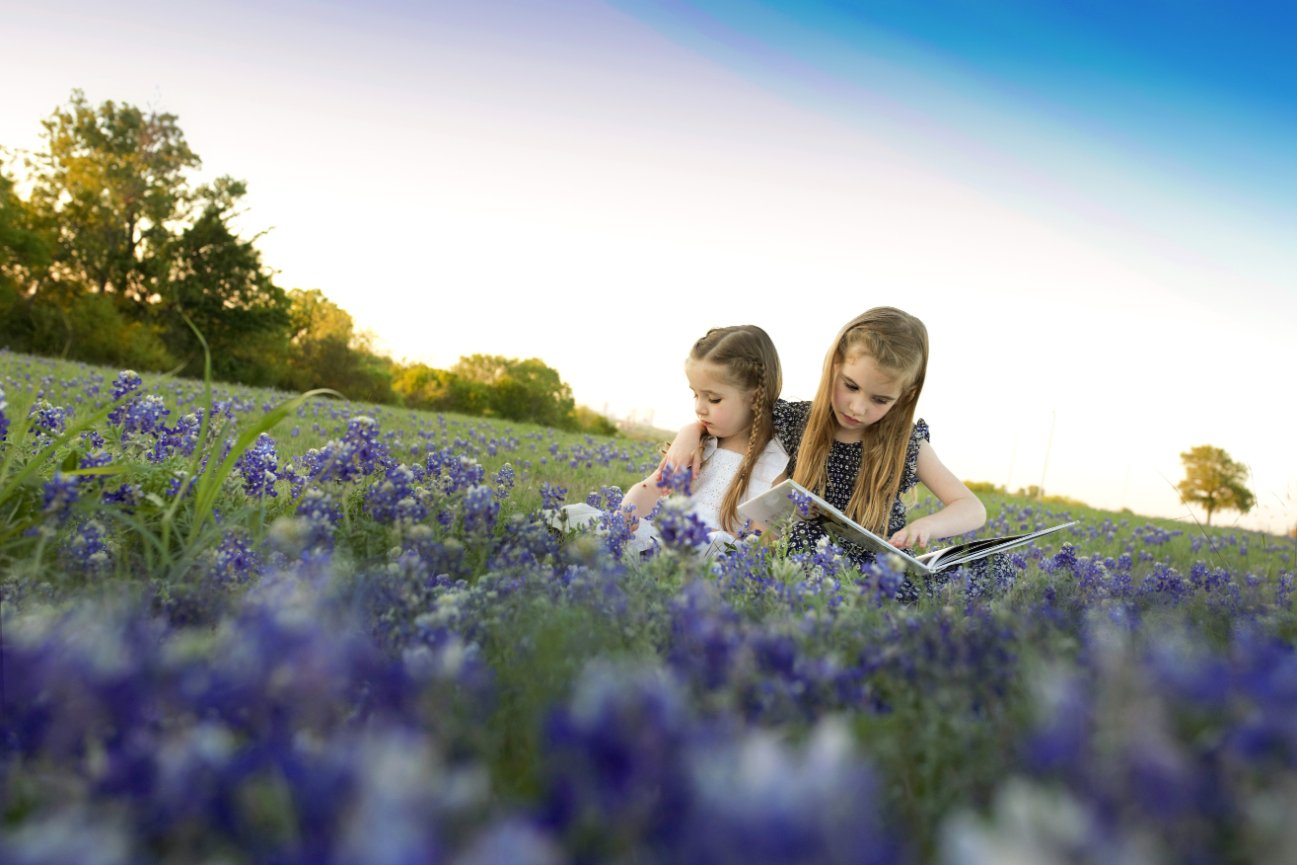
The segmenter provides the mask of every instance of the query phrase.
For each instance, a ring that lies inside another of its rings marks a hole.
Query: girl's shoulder
[[[781,399],[776,399],[772,414],[776,429],[785,430],[804,427],[809,416],[811,405],[811,401],[799,401],[793,402]]]

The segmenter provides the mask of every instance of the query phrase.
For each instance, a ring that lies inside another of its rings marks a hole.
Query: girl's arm
[[[633,508],[631,526],[633,529],[639,518],[645,517],[652,512],[663,492],[657,485],[661,475],[662,462],[658,468],[642,481],[637,483],[628,491],[624,495],[620,505],[621,510]]]
[[[690,466],[692,473],[696,479],[700,471],[702,459],[702,442],[704,431],[703,425],[699,422],[695,421],[682,428],[673,440],[663,460],[663,465],[668,464],[674,467]]]
[[[919,443],[917,466],[917,478],[942,502],[943,508],[937,512],[915,520],[889,538],[893,545],[900,547],[926,546],[932,539],[950,537],[980,528],[986,522],[986,510],[980,499],[941,462],[929,442],[925,440]]]

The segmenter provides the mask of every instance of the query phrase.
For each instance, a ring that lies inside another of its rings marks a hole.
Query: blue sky
[[[1285,528],[1297,523],[1297,464],[1285,444],[1297,417],[1285,383],[1297,365],[1297,255],[1290,240],[1297,225],[1297,73],[1285,53],[1297,36],[1297,5],[1190,2],[699,3],[577,0],[402,3],[0,0],[7,49],[0,57],[0,146],[37,147],[40,122],[78,86],[92,102],[112,99],[176,113],[207,177],[229,173],[250,185],[242,222],[285,287],[321,288],[397,358],[445,366],[474,351],[543,359],[563,373],[581,403],[673,427],[689,418],[682,355],[708,326],[749,321],[767,327],[782,352],[788,398],[809,398],[826,342],[842,322],[873,304],[901,305],[927,321],[934,349],[922,406],[940,455],[962,477],[1047,489],[1108,507],[1185,517],[1171,487],[1180,476],[1179,451],[1210,442],[1251,466],[1260,506],[1244,523]]]

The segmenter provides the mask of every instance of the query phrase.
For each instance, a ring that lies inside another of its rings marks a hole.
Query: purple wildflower
[[[132,370],[121,370],[115,380],[112,392],[114,401],[140,388],[143,384],[141,375]]]
[[[260,558],[247,538],[240,532],[231,532],[225,536],[216,551],[213,563],[209,572],[210,576],[219,583],[236,584],[246,583],[259,573],[261,564]]]
[[[398,465],[387,469],[384,479],[370,488],[365,497],[365,507],[370,516],[381,523],[391,523],[401,519],[417,522],[427,518],[428,510],[423,500],[423,492],[415,486],[419,477],[410,466]]]
[[[278,479],[278,458],[275,439],[263,432],[258,437],[254,444],[236,459],[235,468],[243,476],[245,493],[250,497],[257,498],[272,497],[276,496],[275,485]]]
[[[500,505],[495,501],[492,488],[482,485],[477,485],[469,488],[465,493],[463,500],[465,531],[469,533],[489,533],[494,527]]]
[[[789,493],[788,497],[793,503],[799,516],[803,518],[810,518],[813,505],[813,501],[809,494],[794,489]]]
[[[107,540],[107,532],[102,524],[93,519],[82,522],[64,544],[60,552],[60,558],[69,570],[88,575],[105,575],[112,565],[111,552]]]
[[[80,481],[78,476],[68,476],[59,471],[55,471],[53,477],[43,485],[43,511],[61,524],[66,518],[79,497],[78,489]]]
[[[567,488],[555,485],[546,481],[541,484],[540,492],[542,500],[542,510],[548,511],[553,510],[557,510],[561,508],[568,492]]]
[[[683,466],[677,469],[669,464],[663,464],[657,485],[661,489],[671,491],[687,497],[691,495],[691,488],[693,477],[692,468],[688,466]]]
[[[506,463],[497,471],[496,482],[497,490],[502,497],[506,496],[513,488],[516,480],[515,471],[511,464]]]
[[[33,404],[29,412],[30,429],[34,433],[52,438],[63,433],[66,426],[66,421],[71,413],[68,409],[54,405],[44,399],[40,399]]]
[[[709,530],[697,515],[688,511],[681,505],[669,502],[657,509],[653,522],[666,546],[677,549],[688,549],[707,544],[709,540]]]

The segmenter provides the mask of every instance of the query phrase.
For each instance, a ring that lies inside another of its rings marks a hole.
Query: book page
[[[739,506],[738,511],[742,517],[770,527],[797,514],[797,509],[789,494],[795,491],[809,498],[812,503],[812,519],[818,518],[828,534],[835,540],[845,540],[877,553],[886,553],[898,556],[912,573],[932,575],[947,569],[1030,543],[1038,538],[1076,524],[1075,520],[1047,528],[1021,534],[974,540],[927,552],[916,556],[892,545],[883,538],[859,525],[825,500],[789,479]]]
[[[909,553],[894,546],[881,537],[858,524],[824,499],[810,492],[792,480],[785,480],[764,493],[738,506],[740,516],[769,527],[795,516],[801,519],[789,494],[795,491],[810,498],[812,505],[812,519],[819,519],[826,532],[835,540],[845,540],[874,552],[896,555],[903,561],[907,570],[924,575],[935,573],[931,568]]]

